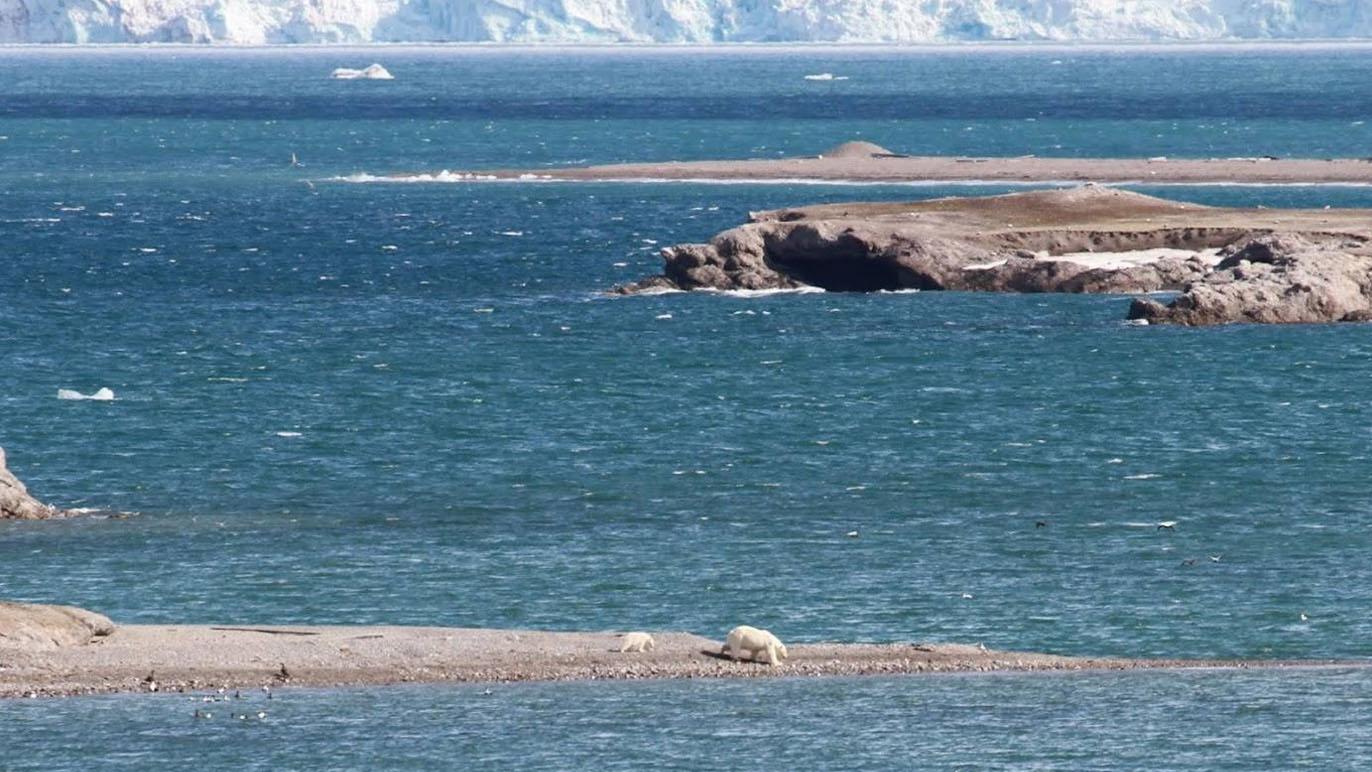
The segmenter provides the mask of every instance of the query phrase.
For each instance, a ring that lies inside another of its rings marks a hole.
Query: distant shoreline
[[[620,653],[620,636],[613,632],[571,632],[413,627],[225,626],[124,625],[82,646],[0,646],[0,697],[66,696],[111,693],[185,692],[301,686],[330,687],[424,683],[852,676],[940,673],[1124,671],[1151,669],[1366,668],[1372,660],[1292,660],[1096,658],[991,650],[971,645],[895,643],[882,644],[824,643],[790,645],[790,655],[779,667],[719,657],[720,642],[688,633],[655,632],[656,648],[645,653]]]
[[[697,54],[703,51],[727,54],[765,53],[782,54],[800,51],[831,53],[906,53],[917,54],[971,52],[1001,53],[1150,51],[1195,53],[1246,50],[1287,50],[1372,49],[1372,38],[1304,38],[1256,40],[1232,39],[1154,41],[1137,40],[1072,42],[1019,40],[924,42],[917,43],[804,41],[800,42],[537,42],[437,41],[314,43],[267,43],[263,44],[156,42],[101,43],[0,43],[0,53],[21,52],[170,52],[180,54],[196,52],[263,52],[280,51],[303,52],[378,51],[400,52],[405,50],[486,53],[513,51],[533,53],[668,53]]]

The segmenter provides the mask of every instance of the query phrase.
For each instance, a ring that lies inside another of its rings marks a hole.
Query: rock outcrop
[[[113,634],[116,625],[103,615],[72,606],[44,605],[0,601],[0,647],[45,648],[87,645],[96,639]]]
[[[883,147],[872,142],[856,140],[845,142],[824,151],[821,157],[834,158],[858,158],[891,157],[898,155]]]
[[[1231,321],[1279,322],[1352,320],[1369,308],[1369,262],[1366,246],[1372,238],[1372,213],[1360,210],[1285,210],[1213,208],[1089,185],[1074,189],[1039,191],[980,198],[952,198],[901,204],[838,204],[754,213],[747,224],[722,232],[706,243],[677,245],[663,249],[664,274],[616,288],[621,294],[659,290],[769,290],[813,286],[832,291],[945,290],[998,292],[1141,293],[1175,291],[1183,294],[1169,307],[1149,299],[1136,302],[1130,318],[1186,324],[1210,324]]]
[[[1129,318],[1156,323],[1170,323],[1194,326],[1243,322],[1266,323],[1312,323],[1372,320],[1372,256],[1360,242],[1316,243],[1291,234],[1270,234],[1231,247],[1215,271],[1202,280],[1189,283],[1181,294],[1166,305],[1151,299],[1135,299],[1129,310]]]
[[[28,493],[26,486],[7,469],[4,450],[0,447],[0,519],[24,519],[28,520],[47,519],[68,516],[68,512],[42,503]]]

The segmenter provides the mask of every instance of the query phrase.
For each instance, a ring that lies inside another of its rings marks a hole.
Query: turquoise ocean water
[[[1364,397],[1372,355],[1366,326],[1136,328],[1121,324],[1128,298],[938,294],[606,297],[607,287],[657,271],[660,245],[704,239],[758,209],[823,201],[918,198],[1008,189],[988,186],[396,183],[349,182],[391,172],[808,153],[857,137],[905,152],[1003,155],[1372,156],[1372,49],[749,50],[728,52],[468,49],[301,50],[0,50],[0,443],[32,490],[57,504],[139,512],[134,519],[0,525],[0,597],[87,606],[128,622],[345,622],[582,629],[663,627],[716,635],[746,619],[794,640],[950,640],[1077,654],[1267,657],[1372,656],[1371,406]],[[704,768],[735,752],[772,755],[781,766],[1122,768],[1364,766],[1370,678],[1358,672],[1283,672],[593,685],[319,691],[290,694],[258,725],[191,723],[189,702],[156,695],[0,704],[0,768],[71,768],[102,759],[139,769],[182,760],[276,768],[462,765]],[[1372,207],[1368,187],[1137,187],[1206,204]],[[397,76],[392,82],[330,81],[329,70],[378,60]],[[57,389],[114,389],[115,402],[58,401]]]

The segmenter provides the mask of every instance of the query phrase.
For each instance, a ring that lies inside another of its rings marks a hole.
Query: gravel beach
[[[984,649],[977,645],[901,643],[821,643],[789,645],[790,656],[779,666],[720,658],[720,641],[683,632],[652,632],[657,648],[645,653],[619,653],[620,637],[616,632],[570,632],[422,627],[123,625],[85,645],[9,645],[0,640],[0,697],[51,696],[125,692],[173,692],[223,688],[372,685],[408,683],[841,676],[1000,671],[1131,670],[1149,668],[1215,668],[1367,666],[1361,662],[1084,658]]]

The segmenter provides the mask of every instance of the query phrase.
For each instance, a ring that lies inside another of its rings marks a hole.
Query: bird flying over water
[[[1167,530],[1171,531],[1174,530],[1177,523],[1177,521],[1162,521],[1157,524],[1157,530]]]

